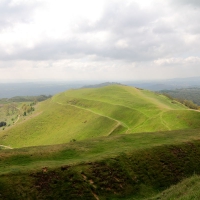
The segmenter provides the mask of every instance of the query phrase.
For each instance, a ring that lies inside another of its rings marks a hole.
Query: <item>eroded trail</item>
[[[140,98],[145,99],[150,103],[156,106],[160,109],[162,110],[163,109],[171,110],[173,109],[169,106],[159,101],[159,100],[152,97],[144,94],[141,90],[137,89],[134,90],[134,92],[132,91],[128,88],[128,89],[126,88],[128,92],[131,92],[129,93],[135,95],[135,93],[138,93],[139,97],[142,97]]]
[[[79,109],[85,110],[100,116],[107,118],[116,122],[118,123],[114,126],[114,128],[109,132],[108,136],[109,135],[120,125],[125,126],[123,127],[127,128],[126,133],[130,130],[130,127],[124,123],[111,117],[104,115],[100,113],[94,111],[90,109],[81,107],[81,106],[74,105],[67,103],[64,104],[64,103],[57,102],[55,99],[52,99],[53,101],[54,102],[61,105],[66,105],[78,108]]]
[[[12,147],[3,145],[0,145],[0,147],[2,147],[6,149],[14,149]]]
[[[161,123],[170,131],[171,129],[163,118],[163,113],[165,112],[161,112],[159,116],[160,116]]]
[[[20,115],[18,115],[18,117],[16,121],[13,123],[15,124],[19,121],[20,117]]]

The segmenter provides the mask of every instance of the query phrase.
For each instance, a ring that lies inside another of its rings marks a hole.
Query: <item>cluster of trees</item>
[[[24,116],[25,116],[29,113],[35,110],[33,106],[34,105],[36,104],[34,102],[30,104],[23,104],[22,107],[22,111]]]
[[[199,106],[192,101],[190,100],[186,100],[178,99],[176,100],[183,104],[189,108],[198,110],[199,108]]]
[[[4,121],[0,122],[0,127],[6,126],[6,122],[2,122]]]
[[[177,101],[191,109],[193,109],[198,110],[200,107],[191,100],[181,99],[177,98],[173,98],[172,96],[167,93],[164,93],[165,96],[174,101],[174,100]]]

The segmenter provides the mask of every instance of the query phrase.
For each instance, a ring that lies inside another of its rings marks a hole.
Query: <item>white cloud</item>
[[[127,0],[129,1],[117,0],[107,1],[103,0],[99,1],[87,0],[84,1],[78,0],[71,1],[67,0],[40,0],[34,1],[16,0],[0,1],[0,79],[32,79],[36,78],[45,79],[68,79],[72,80],[99,79],[119,80],[126,79],[145,79],[178,77],[191,76],[200,76],[200,71],[198,70],[200,54],[200,27],[198,19],[200,18],[199,5],[198,1],[166,1],[152,0],[148,1],[142,0]]]
[[[167,66],[168,64],[168,66],[181,65],[189,65],[193,64],[198,65],[200,64],[200,57],[192,57],[182,58],[178,57],[180,58],[176,57],[178,58],[167,58],[155,60],[154,63],[157,65],[163,66]]]
[[[128,42],[125,40],[121,39],[116,42],[116,47],[124,49],[129,47]]]

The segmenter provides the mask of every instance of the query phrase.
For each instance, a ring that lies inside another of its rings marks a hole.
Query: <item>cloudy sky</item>
[[[200,76],[200,1],[196,0],[122,0],[28,0],[0,0],[0,81],[41,80],[63,80],[67,81],[76,80],[141,80],[177,78],[187,77]]]

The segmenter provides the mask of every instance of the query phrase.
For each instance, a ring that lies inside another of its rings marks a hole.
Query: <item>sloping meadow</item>
[[[1,175],[0,183],[1,195],[2,199],[108,199],[127,198],[131,197],[136,198],[145,198],[149,197],[157,192],[165,189],[171,185],[177,183],[183,179],[192,175],[200,173],[200,141],[193,141],[177,145],[165,145],[143,150],[125,153],[113,158],[108,158],[93,162],[80,163],[75,165],[65,165],[52,169],[45,167],[38,171],[17,173],[13,173]]]
[[[200,128],[200,112],[190,110],[178,102],[171,102],[171,100],[164,96],[148,91],[126,86],[116,85],[113,85],[100,88],[70,90],[56,95],[46,101],[39,103],[33,115],[28,117],[24,120],[20,119],[16,124],[11,127],[6,127],[5,130],[0,130],[0,144],[14,148],[18,148],[30,146],[47,145],[59,144],[105,136],[145,132],[150,132],[187,129]]]
[[[194,174],[200,174],[200,149],[199,130],[181,131],[155,133],[155,135],[143,133],[132,135],[124,135],[72,143],[68,145],[63,145],[40,147],[25,148],[16,150],[2,150],[1,157],[0,193],[2,199],[121,199],[144,199],[153,196],[174,184]]]

